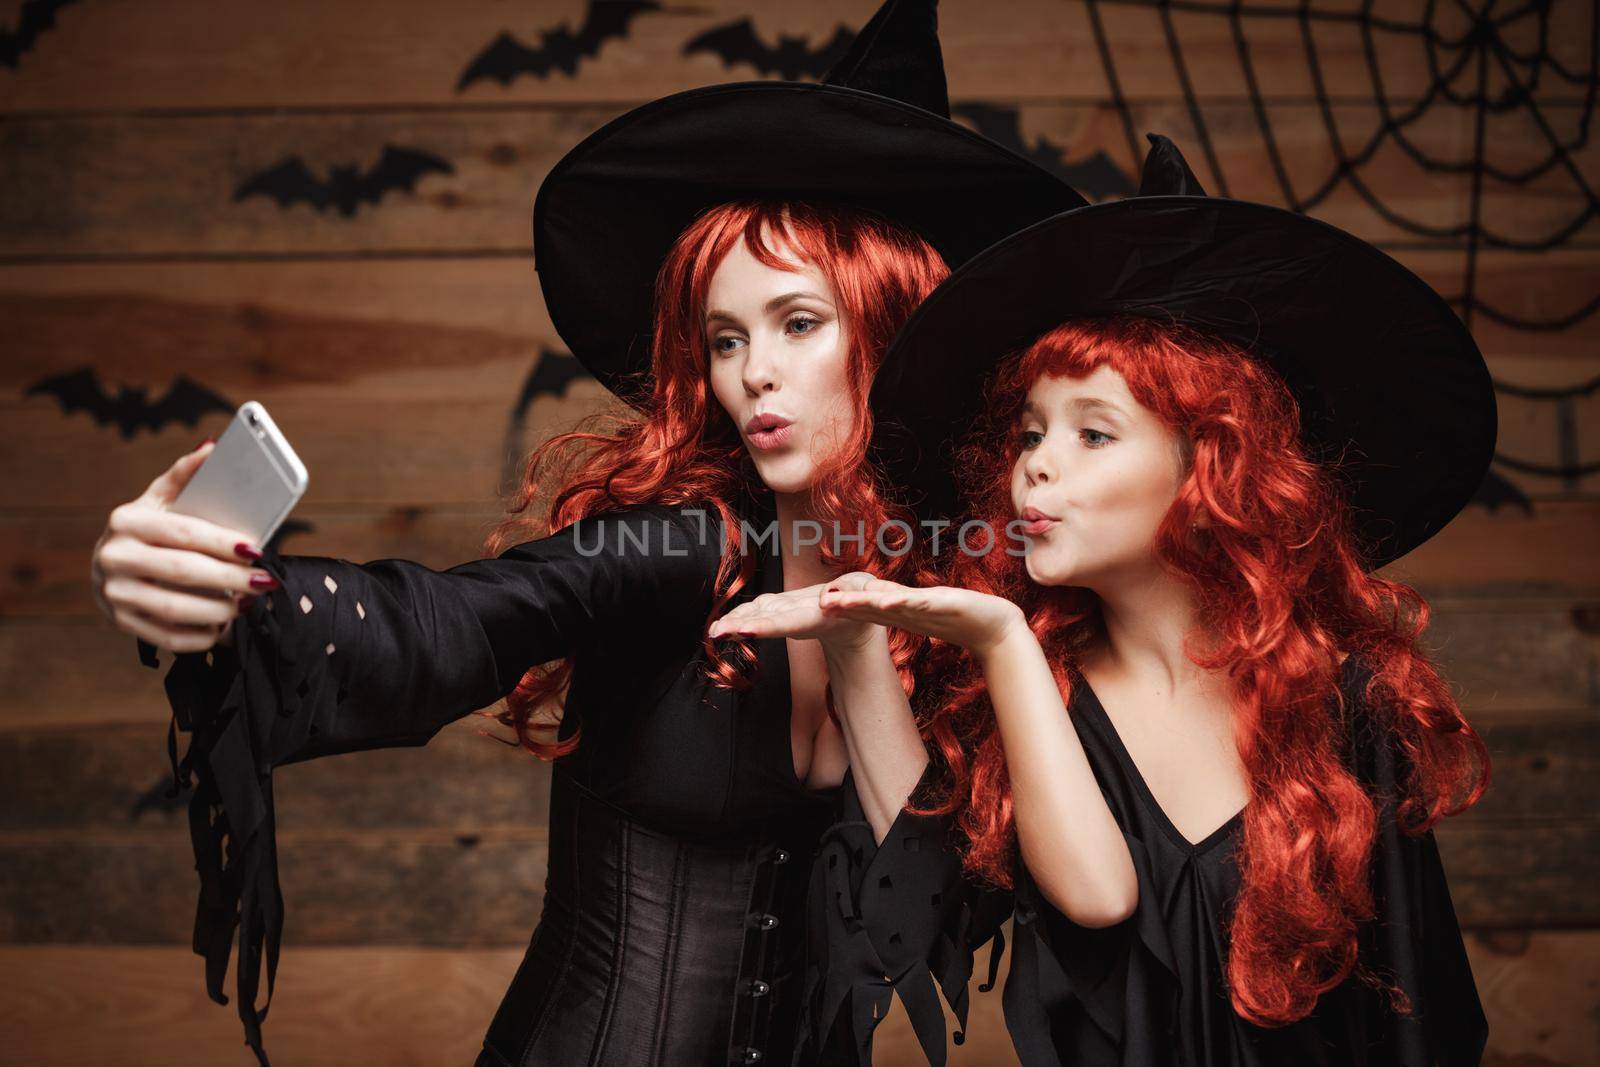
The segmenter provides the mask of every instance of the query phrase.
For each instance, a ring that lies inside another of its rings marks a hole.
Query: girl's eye
[[[1043,442],[1044,434],[1038,431],[1032,430],[1023,430],[1019,432],[1019,440],[1023,449],[1030,449]]]
[[[1080,438],[1087,447],[1094,448],[1102,447],[1115,439],[1100,430],[1085,428],[1080,431]]]
[[[786,324],[793,332],[803,334],[811,332],[817,327],[821,325],[821,321],[813,317],[801,315],[790,318]]]

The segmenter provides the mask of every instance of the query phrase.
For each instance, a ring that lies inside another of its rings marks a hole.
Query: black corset
[[[543,913],[526,955],[491,1025],[477,1067],[577,1067],[588,1064],[628,1064],[640,1067],[788,1062],[792,1052],[800,999],[805,893],[816,842],[832,816],[830,804],[816,803],[738,835],[699,841],[648,827],[595,796],[558,767],[552,781],[549,862]]]

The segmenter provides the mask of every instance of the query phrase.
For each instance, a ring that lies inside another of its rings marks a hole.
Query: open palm
[[[913,587],[887,580],[870,578],[844,587],[836,582],[824,587],[818,602],[825,615],[904,629],[981,652],[998,644],[1013,627],[1026,624],[1021,611],[1008,599],[961,588],[946,586]]]
[[[827,615],[821,610],[820,597],[824,590],[841,583],[848,588],[858,588],[873,577],[865,572],[852,572],[832,581],[781,592],[763,594],[735,608],[713,622],[707,633],[713,638],[735,636],[767,638],[784,637],[846,643],[863,639],[874,625],[841,614]]]

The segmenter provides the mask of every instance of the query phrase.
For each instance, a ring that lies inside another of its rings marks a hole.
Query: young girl
[[[975,444],[963,454],[988,552],[951,551],[951,585],[923,589],[852,575],[818,597],[817,613],[916,630],[965,655],[965,676],[928,698],[926,732],[946,758],[953,781],[940,810],[960,824],[966,870],[1015,892],[1015,952],[1004,1000],[1007,1022],[1023,1064],[1466,1065],[1479,1062],[1487,1032],[1430,827],[1477,801],[1488,781],[1487,753],[1417,641],[1428,611],[1413,589],[1368,573],[1425,540],[1462,507],[1484,475],[1494,442],[1494,402],[1482,358],[1444,301],[1382,253],[1321,223],[1259,205],[1206,198],[1171,142],[1155,137],[1140,197],[1064,214],[999,243],[942,284],[896,340],[878,384],[909,366],[971,379],[984,358],[1023,346],[996,368]],[[882,894],[867,950],[894,937],[892,912],[922,905],[901,887],[964,896],[952,853],[879,849],[861,892]],[[956,999],[971,964],[951,965],[994,927],[974,920],[971,905],[939,929],[920,923],[901,951],[925,956]],[[1085,755],[1128,856],[1084,864],[1105,820],[1100,799],[1084,802],[1080,768]],[[900,407],[915,433],[961,423],[954,399]],[[794,628],[749,606],[718,625],[762,636]]]
[[[640,410],[612,431],[560,436],[533,455],[516,512],[554,482],[547,536],[527,541],[537,523],[512,518],[490,540],[496,556],[437,572],[410,561],[264,555],[218,526],[164,510],[208,453],[197,449],[113,514],[93,560],[102,607],[119,627],[180,655],[166,678],[177,724],[194,734],[183,768],[198,777],[191,812],[202,891],[195,943],[218,1001],[234,928],[240,927],[238,998],[248,1040],[264,1064],[255,986],[265,945],[269,999],[283,916],[275,869],[270,769],[288,762],[385,745],[423,744],[447,722],[506,697],[502,719],[533,752],[560,757],[553,777],[545,907],[525,958],[488,1031],[479,1065],[760,1062],[792,1054],[807,868],[844,769],[845,745],[827,716],[822,653],[817,644],[774,641],[717,651],[705,638],[706,623],[730,603],[824,580],[855,564],[915,580],[917,556],[885,554],[873,537],[845,545],[790,536],[801,518],[850,529],[904,516],[865,461],[875,425],[867,389],[889,338],[947,267],[1021,224],[1083,201],[1040,168],[948,121],[931,3],[889,2],[826,84],[751,83],[682,93],[628,113],[588,139],[552,170],[535,205],[535,253],[551,315],[579,360]],[[867,656],[844,692],[852,706],[903,695],[917,638],[841,621],[840,663]],[[557,736],[540,740],[533,714],[565,688]],[[922,755],[916,732],[891,722],[874,743]],[[242,617],[229,590],[272,586]]]

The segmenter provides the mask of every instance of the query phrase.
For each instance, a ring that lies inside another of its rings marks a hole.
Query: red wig
[[[1429,610],[1416,590],[1365,571],[1334,473],[1312,461],[1301,444],[1298,405],[1278,375],[1232,343],[1150,318],[1117,316],[1065,322],[1002,363],[991,383],[979,432],[962,452],[976,515],[1000,531],[1013,518],[1009,478],[1020,451],[1019,415],[1032,383],[1044,376],[1084,377],[1104,365],[1121,374],[1133,396],[1181,437],[1187,472],[1155,538],[1157,557],[1192,587],[1201,620],[1185,651],[1198,666],[1227,672],[1233,683],[1235,741],[1251,785],[1238,861],[1242,885],[1233,906],[1226,974],[1235,1011],[1256,1025],[1280,1025],[1299,1019],[1357,967],[1357,925],[1375,914],[1368,878],[1377,806],[1341,758],[1339,666],[1345,654],[1361,656],[1374,673],[1366,695],[1378,729],[1398,738],[1411,767],[1397,810],[1400,829],[1416,835],[1476,802],[1488,783],[1488,753],[1419,643]],[[940,647],[954,679],[925,726],[953,769],[955,786],[940,811],[956,811],[970,846],[966,866],[987,881],[1008,886],[1016,841],[1005,761],[981,674],[958,650]],[[1079,653],[1104,634],[1097,596],[1085,588],[1039,586],[1028,577],[1022,559],[997,549],[980,556],[956,554],[950,582],[1007,597],[1022,606],[1069,703]],[[1358,968],[1362,980],[1398,991]]]
[[[774,237],[823,273],[838,299],[848,347],[847,378],[856,413],[851,434],[817,469],[809,494],[812,514],[820,523],[837,522],[849,533],[864,523],[864,543],[836,556],[826,538],[821,546],[824,562],[838,573],[860,568],[913,583],[930,578],[924,554],[886,534],[885,543],[899,555],[882,552],[871,532],[894,518],[914,528],[914,516],[902,507],[865,459],[874,426],[867,400],[871,383],[888,343],[919,303],[949,272],[940,255],[919,235],[888,220],[864,212],[807,203],[758,201],[723,204],[701,214],[676,240],[657,275],[651,373],[638,384],[645,398],[637,411],[600,413],[588,428],[554,436],[531,453],[509,517],[486,540],[487,555],[598,513],[641,503],[709,503],[722,515],[726,540],[707,626],[753,574],[754,557],[741,554],[735,497],[748,486],[761,484],[735,425],[711,392],[704,314],[711,277],[728,252],[741,240],[756,259],[775,269],[794,270],[771,241]],[[506,700],[506,710],[487,713],[515,731],[517,742],[542,758],[555,759],[576,747],[578,732],[557,740],[538,740],[559,727],[560,699],[570,675],[570,659],[531,669]],[[705,641],[710,676],[720,685],[746,687],[754,660],[748,643]],[[911,661],[926,641],[915,635],[891,630],[891,650],[908,694],[912,689]],[[553,494],[542,519],[525,514],[542,489]]]

